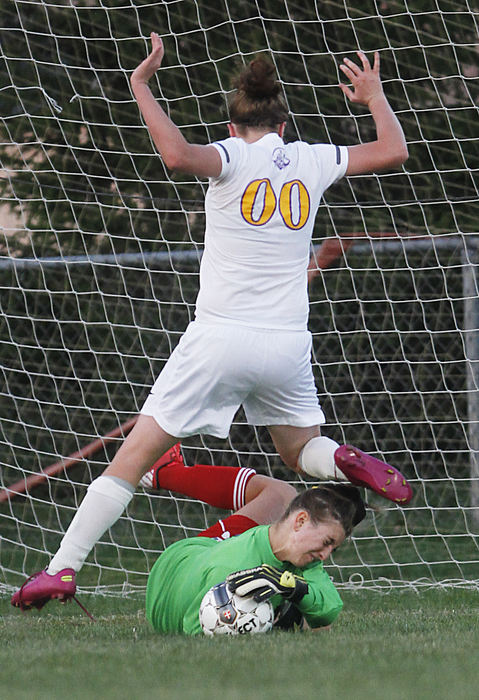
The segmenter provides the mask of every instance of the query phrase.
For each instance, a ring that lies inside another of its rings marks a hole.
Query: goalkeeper
[[[341,598],[322,565],[335,548],[341,545],[356,524],[364,518],[365,508],[357,487],[343,484],[326,485],[304,490],[298,495],[293,487],[285,482],[257,474],[251,469],[203,465],[186,467],[179,461],[152,470],[150,483],[153,488],[164,488],[202,500],[218,507],[231,509],[235,504],[240,507],[234,514],[218,522],[197,537],[178,541],[168,547],[154,565],[148,580],[146,600],[147,617],[156,630],[163,633],[200,634],[199,609],[203,597],[211,587],[225,580],[239,595],[251,595],[258,599],[271,599],[275,610],[288,610],[278,622],[281,627],[303,620],[312,628],[328,627],[342,610]]]

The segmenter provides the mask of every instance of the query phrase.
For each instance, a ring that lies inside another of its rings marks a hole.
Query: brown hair
[[[307,489],[298,494],[291,502],[281,518],[282,522],[293,512],[304,509],[309,515],[313,523],[317,524],[330,520],[337,520],[343,527],[348,537],[356,525],[363,520],[366,514],[365,505],[357,488],[347,484],[331,484]]]
[[[275,69],[272,63],[262,55],[251,61],[236,78],[234,84],[236,90],[229,100],[229,109],[230,121],[236,125],[242,126],[275,128],[287,119],[288,111],[284,98],[281,92],[281,87],[275,76]]]

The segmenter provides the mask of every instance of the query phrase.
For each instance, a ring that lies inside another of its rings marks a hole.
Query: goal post
[[[0,490],[3,495],[20,482],[25,486],[0,499],[0,593],[12,591],[29,574],[47,565],[92,479],[102,472],[120,443],[123,426],[137,414],[151,386],[193,315],[203,241],[205,181],[168,172],[157,155],[129,89],[128,76],[148,50],[150,31],[157,31],[166,43],[165,66],[153,91],[188,138],[203,144],[226,136],[226,99],[233,70],[259,52],[272,58],[291,113],[285,138],[350,145],[374,137],[373,124],[365,109],[347,103],[338,87],[340,60],[358,49],[380,52],[384,88],[404,128],[411,156],[403,168],[390,173],[346,178],[327,191],[317,216],[310,267],[310,323],[315,377],[327,420],[323,433],[341,442],[350,442],[396,465],[411,479],[415,496],[404,509],[370,494],[370,511],[347,547],[336,553],[328,569],[338,586],[477,586],[479,579],[479,417],[478,196],[479,138],[477,130],[477,14],[468,3],[409,1],[304,3],[282,0],[207,3],[202,0],[178,0],[150,3],[83,0],[5,2],[1,7],[0,160]],[[176,538],[194,535],[217,517],[215,509],[168,492],[150,493],[140,488],[123,516],[96,546],[82,572],[81,586],[86,590],[125,594],[143,590],[148,572],[159,553]],[[194,437],[183,444],[186,463],[232,464],[295,481],[279,460],[265,430],[249,427],[240,411],[227,440]]]

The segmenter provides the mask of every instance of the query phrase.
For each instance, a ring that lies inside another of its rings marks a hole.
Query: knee
[[[261,494],[265,497],[267,497],[273,502],[285,508],[297,494],[296,489],[290,484],[284,481],[263,475],[256,474],[247,484],[246,501],[248,502],[255,498]]]
[[[269,487],[271,489],[271,493],[275,500],[282,505],[284,510],[296,496],[298,491],[289,483],[274,479],[271,479],[272,482]]]
[[[274,515],[271,519],[275,520],[281,516],[287,508],[291,502],[297,495],[296,489],[289,483],[277,479],[271,478],[265,490],[265,497],[267,497],[268,501],[274,504]]]

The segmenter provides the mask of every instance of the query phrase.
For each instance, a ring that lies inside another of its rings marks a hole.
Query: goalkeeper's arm
[[[297,603],[308,593],[308,585],[305,580],[289,571],[284,571],[276,567],[267,564],[250,569],[233,573],[226,578],[226,582],[231,590],[241,596],[252,596],[258,603],[275,595],[279,594],[293,603]]]

